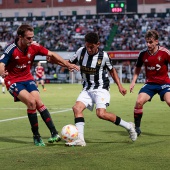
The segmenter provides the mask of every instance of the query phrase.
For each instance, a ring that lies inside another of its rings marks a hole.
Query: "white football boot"
[[[129,121],[130,126],[130,130],[129,128],[128,132],[132,141],[136,141],[137,139],[137,132],[136,132],[134,123],[130,122]]]
[[[86,146],[86,142],[84,140],[78,139],[72,142],[68,142],[64,144],[67,146]]]

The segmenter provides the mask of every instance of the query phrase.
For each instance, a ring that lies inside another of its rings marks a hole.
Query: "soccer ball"
[[[65,125],[62,129],[61,132],[61,136],[64,141],[68,142],[72,142],[78,138],[78,130],[76,126],[71,124],[67,124],[69,125]]]

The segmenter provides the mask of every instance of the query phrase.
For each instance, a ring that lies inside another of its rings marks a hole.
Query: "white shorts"
[[[94,107],[94,104],[96,104],[96,109],[101,108],[105,108],[105,110],[108,105],[109,107],[110,99],[110,95],[109,91],[108,91],[104,89],[96,89],[94,90],[86,91],[84,90],[81,92],[77,99],[77,101],[80,101],[85,104],[86,108],[87,108],[92,111]]]
[[[3,79],[0,75],[0,82],[3,83],[4,83],[4,77]]]

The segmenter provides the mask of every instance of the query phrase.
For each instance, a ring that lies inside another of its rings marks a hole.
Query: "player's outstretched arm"
[[[114,81],[117,85],[119,89],[119,91],[123,96],[126,95],[127,91],[122,85],[119,78],[116,70],[115,69],[114,67],[110,72],[110,74]]]
[[[49,51],[48,50],[47,60],[50,62],[57,64],[61,66],[66,67],[71,71],[75,70],[78,71],[79,71],[79,66],[78,66],[74,64],[72,64],[68,61],[64,59],[56,53]]]
[[[136,83],[136,81],[140,72],[141,68],[142,67],[135,67],[134,73],[132,81],[130,85],[130,93],[132,93],[135,85]]]

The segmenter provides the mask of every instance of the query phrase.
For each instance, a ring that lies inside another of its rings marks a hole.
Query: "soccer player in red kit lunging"
[[[27,25],[21,25],[17,30],[17,37],[14,43],[7,46],[4,51],[2,56],[0,58],[0,76],[5,76],[5,83],[9,93],[13,96],[15,101],[20,101],[24,103],[27,107],[27,114],[30,122],[33,135],[33,141],[36,146],[46,146],[41,138],[39,131],[38,120],[36,110],[38,110],[43,120],[47,126],[51,133],[51,137],[48,140],[49,143],[57,142],[61,139],[56,129],[49,112],[45,105],[43,103],[41,99],[35,82],[30,70],[36,55],[43,55],[48,57],[54,60],[56,64],[67,67],[70,70],[79,70],[79,67],[73,64],[71,64],[67,61],[63,59],[57,54],[50,51],[37,43],[33,42],[34,34],[34,30],[31,26]]]
[[[146,44],[147,44],[147,48],[141,51],[138,58],[134,72],[133,79],[130,86],[130,92],[132,92],[135,85],[135,83],[140,72],[142,65],[146,66],[145,67],[146,77],[146,82],[139,92],[134,109],[134,117],[136,132],[138,133],[138,137],[141,133],[140,125],[143,112],[143,106],[147,101],[151,101],[152,97],[156,94],[159,94],[161,101],[165,101],[169,107],[170,105],[170,79],[168,75],[168,65],[170,62],[170,51],[167,49],[163,47],[159,46],[159,36],[157,31],[153,30],[148,30],[145,36]]]

